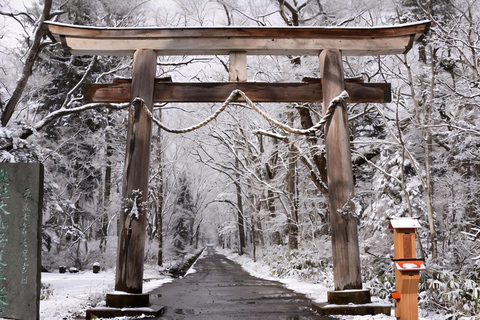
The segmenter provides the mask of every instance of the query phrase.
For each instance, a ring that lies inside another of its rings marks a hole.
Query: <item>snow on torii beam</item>
[[[318,56],[321,51],[327,49],[336,49],[341,51],[343,56],[385,55],[406,53],[410,50],[415,40],[421,39],[428,29],[430,22],[426,21],[385,27],[354,28],[326,27],[194,27],[172,28],[113,28],[78,26],[51,22],[46,23],[51,34],[75,55],[114,55],[118,56],[133,55],[138,48],[155,50],[160,55],[227,55],[233,51],[244,51],[249,55],[311,55]]]

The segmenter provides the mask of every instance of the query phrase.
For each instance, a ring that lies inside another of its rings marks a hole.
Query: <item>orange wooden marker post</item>
[[[395,315],[397,319],[406,320],[418,320],[418,288],[420,276],[420,271],[425,270],[424,260],[416,259],[415,236],[415,229],[422,227],[416,219],[408,218],[398,218],[391,220],[388,228],[394,230],[394,257],[395,269],[396,287],[397,291],[392,293],[392,297],[395,301]]]

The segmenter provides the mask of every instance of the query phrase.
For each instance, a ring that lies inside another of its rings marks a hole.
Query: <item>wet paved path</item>
[[[159,319],[206,319],[210,320],[231,319],[238,319],[247,320],[260,319],[264,320],[271,319],[296,319],[300,320],[315,319],[324,320],[333,318],[317,315],[310,309],[311,301],[304,296],[287,289],[281,283],[255,278],[244,271],[241,266],[229,260],[224,256],[216,253],[213,248],[208,248],[206,253],[196,262],[194,267],[197,272],[189,275],[182,279],[177,279],[171,283],[164,285],[151,293],[150,303],[166,306],[165,313]]]

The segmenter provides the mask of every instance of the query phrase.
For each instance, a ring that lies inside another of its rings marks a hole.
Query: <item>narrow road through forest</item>
[[[287,289],[280,283],[256,278],[248,274],[236,263],[217,253],[212,247],[208,247],[206,252],[195,264],[196,273],[190,274],[183,278],[164,285],[151,293],[150,303],[165,306],[165,313],[157,319],[206,319],[210,320],[231,319],[238,319],[247,320],[260,319],[265,320],[270,319],[301,320],[314,319],[325,320],[333,318],[315,314],[311,309],[311,301],[303,295]]]

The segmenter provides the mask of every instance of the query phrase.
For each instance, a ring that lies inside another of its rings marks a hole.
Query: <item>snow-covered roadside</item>
[[[198,271],[195,269],[195,265],[198,260],[199,259],[205,256],[207,250],[203,250],[202,252],[195,261],[190,267],[187,271],[184,276],[188,276],[187,275],[196,273]]]
[[[282,283],[289,289],[306,295],[310,299],[315,302],[323,302],[327,301],[327,291],[332,290],[323,285],[310,283],[294,278],[280,278],[271,275],[269,266],[259,262],[255,262],[249,257],[245,255],[241,256],[234,254],[228,250],[216,249],[221,253],[225,255],[230,259],[241,265],[243,269],[253,276],[263,279],[277,281]],[[396,320],[395,316],[382,315],[354,316],[336,316],[342,320]],[[419,320],[440,320],[439,315],[434,314],[426,317],[419,317]],[[373,302],[387,302],[376,298],[372,297]]]
[[[51,273],[42,273],[42,283],[45,289],[42,289],[42,293],[45,297],[40,304],[40,316],[41,320],[75,319],[76,316],[84,316],[87,308],[104,305],[106,293],[114,291],[115,275],[114,270],[106,270],[95,274],[91,271],[87,271],[74,274],[69,273],[61,274],[57,272]],[[158,271],[153,267],[145,266],[144,277],[144,292],[149,292],[157,288],[166,283],[173,281],[172,277],[161,276]]]
[[[66,273],[61,275],[57,272],[51,273],[42,273],[42,284],[48,287],[41,291],[47,297],[40,302],[41,313],[40,320],[73,320],[77,316],[84,316],[87,308],[104,305],[106,293],[113,291],[115,278],[114,269],[94,274],[91,270],[74,274]],[[269,266],[254,261],[246,255],[240,256],[229,251],[217,249],[220,253],[224,254],[230,259],[238,263],[248,272],[252,275],[261,278],[280,282],[290,289],[304,294],[314,301],[319,302],[326,302],[328,288],[321,284],[314,284],[291,278],[280,278],[271,275]],[[172,277],[161,276],[158,270],[153,266],[146,265],[144,273],[144,292],[149,292],[165,284],[173,281]],[[394,316],[377,315],[375,316],[338,316],[342,320],[396,320]],[[431,314],[418,320],[440,320],[445,318],[435,314]],[[194,264],[186,274],[196,273]],[[201,256],[206,255],[204,250]]]

